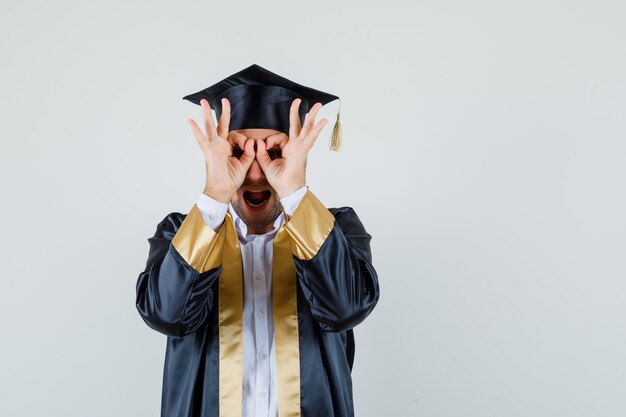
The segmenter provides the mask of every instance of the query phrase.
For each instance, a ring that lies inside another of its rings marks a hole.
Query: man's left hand
[[[315,123],[315,119],[322,106],[319,102],[314,104],[306,116],[304,123],[301,128],[298,112],[301,100],[296,98],[292,103],[290,110],[290,120],[289,139],[281,148],[281,157],[274,159],[270,158],[267,151],[272,148],[273,144],[269,137],[267,141],[257,139],[257,145],[256,158],[268,181],[282,199],[302,187],[306,185],[306,168],[308,153],[314,144],[322,129],[327,124],[328,119],[324,118]]]

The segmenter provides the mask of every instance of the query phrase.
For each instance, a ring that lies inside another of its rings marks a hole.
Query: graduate
[[[379,285],[370,250],[370,236],[351,207],[327,208],[306,185],[306,157],[328,119],[315,120],[322,105],[339,98],[296,83],[254,64],[203,90],[185,97],[203,109],[204,130],[192,119],[187,120],[206,159],[206,187],[188,214],[169,213],[157,226],[154,236],[148,239],[150,248],[145,269],[138,277],[136,288],[136,309],[149,327],[167,336],[161,404],[161,417],[354,417],[351,373],[355,350],[353,328],[367,318],[379,300]],[[341,134],[338,114],[331,141],[331,149],[339,150]],[[213,120],[213,109],[219,122]]]

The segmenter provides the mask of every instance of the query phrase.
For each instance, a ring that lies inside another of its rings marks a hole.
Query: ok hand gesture
[[[306,184],[306,166],[308,153],[314,144],[322,129],[327,123],[329,119],[323,118],[314,126],[316,116],[323,105],[319,102],[314,104],[305,118],[303,126],[301,128],[298,112],[301,100],[296,98],[291,104],[290,113],[290,120],[289,139],[281,150],[282,157],[275,159],[270,158],[267,151],[273,145],[262,140],[257,140],[256,158],[270,184],[282,199]]]
[[[233,155],[233,149],[236,144],[229,143],[230,102],[226,99],[222,99],[222,111],[217,128],[214,123],[210,105],[207,100],[203,99],[200,102],[203,112],[205,133],[192,118],[187,121],[193,132],[198,143],[204,154],[206,163],[206,183],[204,193],[218,201],[228,203],[236,191],[242,184],[248,170],[255,158],[254,141],[245,141],[245,136],[232,132],[230,140],[238,142],[244,152],[239,159]],[[236,137],[238,134],[241,138]]]

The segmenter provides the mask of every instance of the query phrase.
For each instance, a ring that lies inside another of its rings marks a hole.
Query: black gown
[[[292,227],[289,237],[296,277],[297,331],[299,354],[299,405],[297,412],[302,417],[354,417],[351,373],[355,349],[353,328],[367,318],[379,300],[379,287],[377,274],[372,264],[369,236],[353,209],[348,207],[325,209],[309,190],[294,214],[282,227]],[[162,392],[161,417],[218,417],[235,413],[219,412],[220,405],[220,346],[218,312],[218,283],[223,264],[219,256],[211,261],[206,261],[218,248],[214,235],[205,229],[195,205],[188,215],[174,212],[168,215],[158,225],[154,236],[148,239],[150,248],[145,270],[138,277],[136,288],[136,308],[149,327],[167,336]],[[196,230],[211,234],[212,245],[203,245],[202,262],[198,262],[198,248],[183,248],[180,239],[202,239],[189,231],[179,239],[177,233],[185,220],[193,211]],[[328,228],[319,234],[325,220]]]

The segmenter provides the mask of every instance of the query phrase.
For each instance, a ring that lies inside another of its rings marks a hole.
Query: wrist
[[[227,204],[232,200],[232,197],[233,193],[225,192],[212,189],[208,187],[204,189],[203,193],[206,195],[219,202]]]
[[[290,195],[301,188],[305,186],[305,185],[304,181],[303,183],[299,183],[279,188],[276,191],[280,199],[282,199]]]

